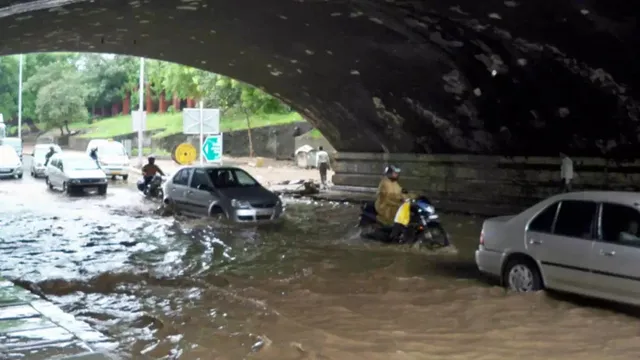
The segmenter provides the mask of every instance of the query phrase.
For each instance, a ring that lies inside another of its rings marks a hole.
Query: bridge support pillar
[[[370,153],[337,153],[335,160],[333,182],[337,189],[341,187],[377,187],[384,168],[388,163],[401,167],[402,171],[400,183],[407,189],[423,194],[437,202],[446,203],[448,209],[483,214],[502,214],[520,210],[542,199],[560,192],[560,158],[532,157],[516,157],[510,158],[495,156],[463,155],[437,155]],[[599,158],[574,158],[574,171],[576,175],[573,184],[574,190],[617,190],[640,191],[640,161],[623,163],[616,163]]]

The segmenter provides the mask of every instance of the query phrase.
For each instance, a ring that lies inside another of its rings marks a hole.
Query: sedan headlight
[[[426,207],[426,211],[429,213],[434,213],[435,211],[434,207],[430,205]]]
[[[80,182],[78,179],[70,179],[69,182],[73,184],[76,184]]]
[[[252,207],[248,201],[232,199],[231,202],[232,207],[239,209],[247,209]]]

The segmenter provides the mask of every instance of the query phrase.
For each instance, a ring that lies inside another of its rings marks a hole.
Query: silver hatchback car
[[[283,212],[283,204],[278,196],[265,188],[249,174],[240,168],[208,165],[183,167],[170,177],[164,185],[164,203],[172,205],[177,211],[199,216],[214,216],[220,214],[235,222],[254,223],[273,222],[279,220]]]
[[[480,237],[480,244],[475,256],[477,265],[481,271],[501,278],[504,284],[513,290],[522,292],[539,290],[547,288],[637,305],[640,305],[640,193],[591,191],[561,194],[549,198],[514,216],[504,216],[485,220]]]

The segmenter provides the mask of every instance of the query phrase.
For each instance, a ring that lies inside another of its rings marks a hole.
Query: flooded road
[[[573,359],[635,359],[640,348],[640,330],[636,310],[579,298],[541,293],[528,295],[508,294],[478,276],[472,259],[482,219],[459,216],[444,216],[444,222],[460,255],[433,255],[361,241],[353,226],[358,212],[353,206],[333,204],[288,203],[286,223],[279,227],[253,228],[211,223],[211,221],[165,218],[152,215],[156,205],[145,200],[126,185],[110,186],[107,196],[72,197],[47,190],[43,180],[25,179],[0,181],[0,275],[24,283],[120,343],[118,353],[129,359],[399,359]]]

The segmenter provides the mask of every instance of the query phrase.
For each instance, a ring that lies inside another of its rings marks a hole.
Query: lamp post
[[[18,98],[18,138],[22,138],[22,104],[23,82],[23,68],[24,58],[23,54],[19,54],[19,88],[18,93],[19,91]]]

